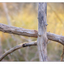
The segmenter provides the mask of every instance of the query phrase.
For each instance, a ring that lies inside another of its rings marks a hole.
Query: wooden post
[[[46,18],[47,12],[46,14],[47,10],[47,3],[39,3],[38,6],[38,37],[37,42],[39,54],[39,60],[42,61],[47,61],[47,42],[48,40],[46,32],[47,21]]]

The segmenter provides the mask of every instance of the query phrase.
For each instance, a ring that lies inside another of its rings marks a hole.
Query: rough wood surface
[[[7,33],[19,35],[31,37],[37,37],[38,35],[38,31],[36,30],[31,30],[22,28],[16,27],[11,26],[3,24],[0,23],[0,31],[5,32],[3,33]],[[60,43],[64,45],[64,36],[54,34],[54,33],[47,32],[47,36],[49,40],[55,41]]]
[[[24,28],[15,27],[3,24],[0,23],[0,31],[5,32],[3,33],[8,33],[13,34],[26,36],[31,37],[37,37],[37,31],[35,30],[23,29]]]
[[[32,46],[37,45],[37,42],[33,42],[29,43],[24,43],[16,46],[7,51],[0,57],[0,61],[1,61],[9,54],[23,47]]]
[[[46,14],[47,10],[47,3],[39,3],[38,6],[38,37],[37,42],[39,54],[39,60],[42,61],[47,61],[47,42],[48,40],[46,32],[47,20],[46,15],[47,17],[47,12]]]

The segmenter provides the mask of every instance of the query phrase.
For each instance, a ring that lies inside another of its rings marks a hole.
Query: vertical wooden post
[[[42,61],[47,61],[47,40],[48,42],[46,31],[47,22],[46,18],[47,12],[46,14],[47,10],[47,3],[39,3],[38,6],[38,37],[37,42],[39,53],[39,60]]]

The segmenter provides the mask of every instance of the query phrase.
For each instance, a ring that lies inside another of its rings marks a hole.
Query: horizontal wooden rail
[[[36,30],[31,30],[22,28],[16,27],[11,26],[0,23],[0,31],[1,31],[5,33],[7,33],[19,35],[31,37],[36,37],[37,39],[38,35],[38,31]],[[64,45],[64,36],[54,34],[54,33],[47,32],[47,36],[49,40],[55,41],[60,43]]]

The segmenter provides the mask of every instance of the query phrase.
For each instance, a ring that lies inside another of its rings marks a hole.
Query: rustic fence
[[[37,42],[33,42],[20,44],[14,47],[7,51],[2,55],[1,54],[0,61],[1,61],[9,54],[21,48],[29,46],[36,46],[37,45],[39,53],[39,60],[42,61],[48,61],[47,58],[47,46],[48,42],[47,44],[48,40],[48,39],[54,41],[55,41],[63,45],[64,45],[64,41],[64,36],[57,35],[46,31],[47,27],[46,29],[47,25],[47,3],[38,3],[38,31],[34,30],[24,29],[25,28],[14,27],[10,25],[1,24],[0,22],[0,31],[4,32],[5,33],[13,34],[25,36],[29,37],[33,37],[37,38]],[[61,60],[63,60],[64,48],[64,46],[63,47],[63,52],[61,56]],[[4,6],[5,6],[5,5],[4,4]]]

